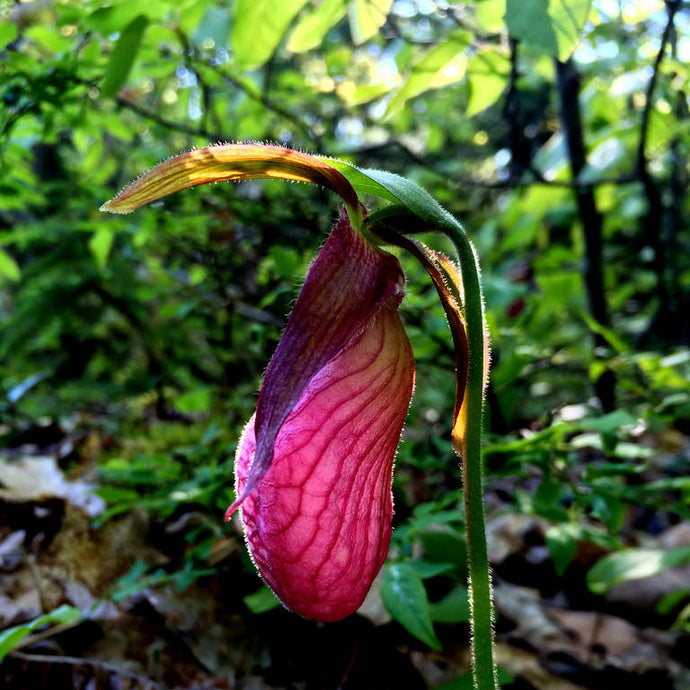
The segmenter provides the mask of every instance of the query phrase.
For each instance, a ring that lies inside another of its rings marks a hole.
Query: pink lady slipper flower
[[[391,490],[394,457],[414,387],[414,359],[397,310],[404,295],[404,278],[398,260],[352,226],[361,224],[363,210],[351,185],[336,168],[312,156],[277,147],[250,144],[210,147],[178,156],[152,169],[102,208],[121,214],[180,189],[211,181],[271,177],[314,182],[338,192],[347,206],[310,268],[281,340],[267,369],[254,414],[244,429],[236,455],[236,500],[226,512],[226,520],[239,506],[249,551],[263,578],[287,608],[319,621],[337,621],[354,612],[361,604],[386,557],[390,543],[393,507]],[[421,260],[433,278],[450,319],[457,352],[467,351],[458,300],[447,285],[456,283],[451,262],[423,246],[396,233],[381,231],[383,241],[404,246]],[[464,362],[458,362],[459,377],[464,371]]]

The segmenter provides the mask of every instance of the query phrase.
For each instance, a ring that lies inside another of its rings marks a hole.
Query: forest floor
[[[163,519],[135,507],[100,523],[105,503],[94,491],[99,481],[96,467],[103,440],[88,435],[77,438],[57,428],[36,428],[22,443],[0,455],[0,630],[19,626],[11,644],[0,631],[0,647],[10,650],[0,666],[0,685],[11,690],[162,688],[259,690],[277,688],[312,690],[469,688],[468,624],[435,625],[444,651],[433,651],[410,635],[387,614],[375,584],[361,611],[338,624],[318,624],[272,606],[247,608],[246,595],[261,586],[248,567],[239,524],[219,534],[210,546],[204,573],[185,571],[184,553],[206,516],[190,502]],[[497,657],[505,687],[542,690],[613,689],[690,690],[690,634],[687,626],[675,624],[690,592],[690,565],[669,568],[653,576],[620,583],[603,596],[592,594],[586,584],[586,571],[603,553],[602,547],[583,541],[563,575],[557,575],[545,544],[546,520],[518,513],[505,503],[505,480],[497,480],[488,490],[490,551],[495,577]],[[644,520],[657,526],[639,539],[643,546],[668,549],[690,545],[690,523],[647,514]],[[67,605],[80,611],[43,627],[20,628],[36,618]],[[660,614],[659,602],[680,591],[674,606]]]

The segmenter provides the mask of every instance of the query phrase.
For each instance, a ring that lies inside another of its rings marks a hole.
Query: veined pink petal
[[[236,468],[237,499],[225,517],[241,504],[248,546],[262,576],[286,606],[306,616],[325,621],[338,620],[353,612],[361,603],[386,556],[391,536],[392,503],[391,486],[394,457],[414,385],[414,360],[397,309],[405,290],[401,268],[396,258],[369,243],[351,227],[344,213],[310,268],[279,345],[267,369],[255,415],[245,429],[238,450]]]
[[[392,504],[391,486],[394,456],[413,389],[414,365],[411,349],[397,313],[397,299],[389,298],[355,342],[338,354],[313,376],[276,436],[272,464],[242,504],[242,515],[250,552],[263,578],[287,607],[307,617],[324,621],[338,621],[358,609],[387,555],[391,534]],[[254,459],[256,441],[253,417],[245,428],[237,454],[237,492],[242,495]]]
[[[332,359],[358,339],[387,300],[392,299],[397,306],[404,294],[404,278],[398,261],[394,256],[371,245],[351,227],[347,214],[343,211],[328,239],[310,268],[280,342],[269,364],[259,396],[255,421],[257,447],[251,471],[244,488],[228,511],[228,515],[239,506],[271,464],[277,434],[309,383]]]

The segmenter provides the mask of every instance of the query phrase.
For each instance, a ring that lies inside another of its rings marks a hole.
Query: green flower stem
[[[497,686],[493,644],[493,614],[490,572],[487,549],[484,509],[481,445],[484,393],[485,359],[488,355],[485,346],[484,308],[478,262],[471,242],[460,227],[444,223],[443,232],[452,240],[458,254],[464,291],[464,310],[466,322],[469,354],[467,387],[460,415],[462,419],[455,426],[453,436],[454,446],[462,460],[469,569],[472,632],[473,674],[475,687],[479,690],[494,690]]]

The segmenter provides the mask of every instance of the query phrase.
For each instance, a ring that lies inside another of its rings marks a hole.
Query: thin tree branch
[[[309,125],[295,114],[277,103],[272,99],[249,84],[222,69],[217,65],[207,63],[206,66],[218,74],[226,83],[230,84],[240,90],[252,99],[258,102],[268,110],[273,112],[289,122],[297,128],[311,141],[319,148],[321,148],[321,139],[313,130]]]
[[[653,104],[654,91],[657,83],[660,66],[674,27],[674,19],[676,12],[681,8],[681,0],[666,0],[667,20],[661,39],[659,50],[656,56],[653,67],[652,75],[647,86],[645,104],[642,116],[640,131],[640,138],[637,150],[636,164],[638,175],[646,168],[646,149],[650,117]]]
[[[206,82],[203,76],[191,58],[194,50],[186,34],[178,27],[176,31],[183,49],[183,58],[185,66],[195,77],[202,94],[203,107],[201,123],[204,128],[208,120],[214,113],[212,106],[212,92],[211,88]],[[216,125],[220,124],[216,122]]]
[[[120,95],[116,95],[116,102],[120,105],[131,110],[142,117],[152,121],[159,125],[168,129],[193,136],[203,137],[208,140],[215,141],[225,141],[226,137],[222,133],[210,131],[204,126],[193,127],[188,125],[170,120],[161,116],[156,112],[140,105]]]
[[[609,326],[609,315],[605,292],[602,231],[603,219],[596,203],[592,188],[580,185],[575,188],[575,196],[579,216],[582,223],[585,245],[585,251],[583,272],[590,312],[595,321],[604,326]],[[580,76],[571,58],[565,62],[555,60],[557,86],[562,126],[565,136],[571,173],[576,180],[586,165],[586,155],[579,98],[580,92]],[[596,393],[605,411],[611,411],[615,406],[615,378],[611,371],[607,369],[595,382]],[[593,340],[595,347],[604,347],[608,344],[600,333],[593,332]]]

